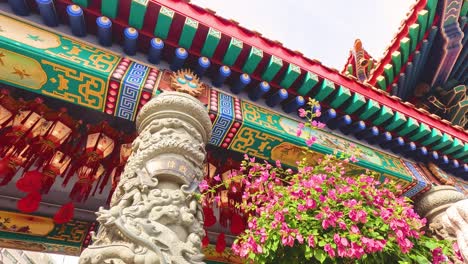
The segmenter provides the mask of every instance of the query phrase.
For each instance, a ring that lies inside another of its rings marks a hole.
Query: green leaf
[[[316,249],[314,253],[314,257],[321,263],[323,263],[326,259],[326,254],[323,250],[319,249]]]

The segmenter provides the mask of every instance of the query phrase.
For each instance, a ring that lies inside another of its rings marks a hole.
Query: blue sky
[[[243,26],[258,31],[268,38],[280,41],[288,48],[301,51],[307,57],[320,60],[324,64],[341,70],[347,58],[355,39],[360,37],[365,48],[375,58],[380,58],[399,28],[401,22],[415,0],[275,0],[237,0],[233,1],[213,0],[191,0],[195,4],[216,11],[218,15],[238,21]]]

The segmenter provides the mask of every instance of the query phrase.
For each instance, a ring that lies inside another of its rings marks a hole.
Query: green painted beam
[[[381,75],[377,77],[377,84],[380,89],[386,91],[387,89],[386,80],[384,76]]]
[[[387,81],[387,86],[392,84],[393,80],[394,80],[394,76],[393,67],[391,64],[386,64],[384,67],[385,76]]]
[[[432,24],[434,20],[435,15],[438,2],[438,0],[427,0],[426,7],[430,14],[429,15],[428,23],[427,27],[430,28],[431,28]],[[466,4],[466,1],[465,2]]]
[[[198,25],[199,25],[198,21],[195,20],[187,17],[185,21],[184,25],[182,29],[182,32],[179,39],[179,46],[180,46],[186,49],[190,49],[191,46],[194,38],[198,29]]]
[[[462,150],[457,153],[453,154],[453,157],[458,159],[463,158],[466,156],[468,156],[468,143],[465,143]]]
[[[295,81],[299,76],[301,73],[301,68],[296,65],[290,63],[284,75],[283,79],[280,84],[281,87],[288,89]]]
[[[315,86],[319,81],[319,77],[315,74],[310,72],[307,72],[305,75],[303,82],[301,86],[297,91],[298,94],[304,96],[310,92]]]
[[[420,140],[422,138],[431,132],[431,130],[426,124],[422,123],[420,123],[419,127],[416,131],[415,134],[410,137],[411,140],[414,141]]]
[[[263,56],[263,51],[255,47],[252,47],[245,63],[242,70],[246,73],[251,74],[255,71],[260,61],[262,60]]]
[[[419,122],[414,119],[410,117],[406,120],[408,121],[402,126],[401,130],[397,132],[400,136],[404,136],[412,132],[418,128],[419,126]]]
[[[134,27],[138,29],[142,29],[146,13],[149,0],[132,0],[131,2],[129,18],[128,23],[133,27]]]
[[[210,28],[207,34],[207,36],[202,49],[201,52],[202,55],[207,57],[211,59],[221,39],[221,32],[212,28]]]
[[[340,107],[343,103],[351,97],[351,93],[349,89],[343,86],[340,86],[337,91],[335,97],[331,100],[330,105],[331,107],[336,109],[336,108]]]
[[[453,142],[450,146],[450,147],[443,151],[443,153],[448,155],[451,154],[455,153],[460,150],[463,149],[463,144],[459,139],[455,138],[454,138]]]
[[[90,2],[90,0],[73,0],[74,3],[82,7],[83,7],[87,8]]]
[[[427,138],[422,141],[421,144],[426,146],[431,144],[441,139],[442,138],[442,134],[438,129],[432,128],[431,133],[426,136]]]
[[[386,127],[387,130],[392,131],[399,127],[400,126],[407,121],[406,117],[402,114],[398,112],[395,112],[391,121]]]
[[[369,99],[365,105],[364,107],[364,111],[360,114],[360,118],[363,120],[367,120],[369,118],[378,111],[380,110],[380,106],[378,103],[371,99]]]
[[[439,150],[448,146],[452,144],[453,144],[453,138],[449,135],[445,133],[443,133],[443,137],[437,142],[435,144],[432,148],[434,150]]]
[[[366,101],[365,97],[360,94],[356,93],[355,92],[351,99],[351,101],[349,105],[344,111],[345,113],[350,114],[354,113],[356,111],[366,103]]]
[[[393,66],[395,70],[395,73],[398,74],[400,73],[402,63],[401,60],[401,53],[398,51],[394,51],[392,54],[392,60]]]
[[[317,94],[313,97],[318,101],[322,101],[332,93],[335,89],[335,84],[331,81],[327,80],[329,79],[324,78],[320,87]]]
[[[238,57],[242,50],[243,46],[243,42],[235,38],[231,38],[228,48],[224,56],[223,60],[223,64],[228,66],[232,66],[236,61]]]
[[[407,61],[409,57],[409,49],[411,40],[409,38],[405,37],[400,41],[400,52],[402,55],[402,64],[405,64]]]
[[[156,26],[154,32],[155,36],[163,39],[167,39],[168,35],[174,16],[175,12],[172,10],[166,7],[162,6],[158,15]]]
[[[118,13],[119,0],[104,0],[106,1],[101,1],[101,13],[105,16],[112,18],[116,18],[116,17]]]
[[[378,117],[373,120],[372,123],[375,125],[380,125],[392,117],[394,114],[392,110],[386,106],[383,105],[380,109],[379,114],[378,112]]]
[[[419,41],[420,41],[419,34],[420,28],[419,24],[415,23],[409,27],[409,34],[411,41],[411,52],[414,52]],[[421,34],[425,34],[423,33],[421,32]]]
[[[418,22],[421,26],[420,33],[423,37],[428,27],[429,12],[426,10],[422,10],[418,12]]]
[[[262,79],[268,82],[272,81],[276,75],[283,65],[283,61],[279,58],[275,56],[272,55],[262,75]]]

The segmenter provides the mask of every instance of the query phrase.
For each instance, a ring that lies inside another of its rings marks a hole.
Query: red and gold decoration
[[[94,125],[83,127],[82,122],[74,119],[66,113],[66,109],[54,110],[49,109],[41,99],[26,101],[12,98],[5,89],[0,94],[0,186],[8,184],[19,171],[23,173],[16,183],[17,189],[27,194],[17,202],[17,209],[26,213],[35,212],[39,207],[43,195],[47,194],[56,181],[58,176],[65,177],[63,181],[64,186],[73,181],[73,188],[69,195],[70,202],[62,206],[54,216],[55,223],[65,223],[73,219],[74,203],[84,201],[89,197],[94,186],[102,191],[110,179],[112,180],[112,192],[115,188],[126,162],[131,153],[131,146],[134,136],[124,136],[105,122]],[[84,138],[82,132],[86,130]],[[120,145],[116,145],[119,138]]]

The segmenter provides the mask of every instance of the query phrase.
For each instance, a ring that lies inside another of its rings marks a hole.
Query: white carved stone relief
[[[101,208],[97,214],[101,226],[98,233],[94,236],[94,243],[82,252],[80,264],[122,263],[135,264],[203,263],[203,255],[201,251],[201,239],[204,235],[202,211],[194,195],[197,190],[198,183],[203,177],[203,164],[206,155],[205,146],[211,134],[211,123],[206,109],[198,100],[189,95],[176,92],[165,92],[150,101],[141,109],[136,122],[139,135],[133,144],[133,153],[129,159],[117,188],[113,195],[109,211]]]

